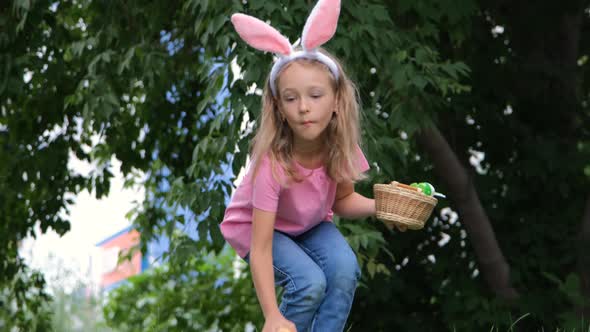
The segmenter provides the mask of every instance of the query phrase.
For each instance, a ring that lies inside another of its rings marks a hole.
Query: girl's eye
[[[285,101],[290,102],[294,101],[296,99],[293,97],[287,97],[286,96]]]
[[[312,98],[317,99],[322,97],[322,95],[312,95]]]

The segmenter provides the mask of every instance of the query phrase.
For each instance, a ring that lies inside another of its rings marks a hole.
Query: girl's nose
[[[300,113],[305,113],[309,112],[309,105],[306,99],[301,97],[299,105],[299,109]]]

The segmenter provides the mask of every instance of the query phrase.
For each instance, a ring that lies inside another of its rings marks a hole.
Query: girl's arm
[[[332,209],[336,215],[349,219],[353,219],[362,218],[370,216],[374,216],[376,212],[374,199],[367,198],[359,194],[354,191],[354,184],[351,182],[342,182],[337,185],[335,202]]]
[[[335,202],[332,209],[335,214],[348,219],[362,218],[370,216],[375,216],[376,213],[375,200],[367,198],[359,194],[354,191],[354,184],[351,182],[344,182],[337,185]],[[406,231],[407,226],[395,223],[397,229],[402,232]]]
[[[256,292],[265,318],[265,322],[261,332],[271,332],[285,330],[291,332],[297,331],[294,323],[286,319],[280,312],[277,304],[274,283],[274,274],[272,252],[272,243],[276,213],[272,212],[268,212],[254,208],[253,215],[251,247],[250,252],[250,263],[251,271]]]
[[[250,263],[251,271],[256,292],[264,315],[267,320],[274,316],[281,315],[277,305],[275,288],[274,283],[274,274],[272,256],[272,244],[275,220],[276,214],[254,208],[253,212],[252,233],[250,255]]]

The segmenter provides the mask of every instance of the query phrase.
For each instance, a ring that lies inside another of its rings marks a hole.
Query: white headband
[[[329,57],[316,50],[312,51],[307,51],[304,50],[300,51],[296,51],[292,53],[288,56],[283,56],[278,59],[273,65],[270,75],[270,84],[273,95],[276,96],[277,94],[276,80],[279,73],[282,68],[288,63],[298,59],[308,59],[318,61],[326,65],[333,75],[336,80],[338,80],[339,76],[338,68],[335,62]]]
[[[231,20],[235,29],[243,40],[251,46],[262,51],[268,51],[277,54],[279,57],[272,67],[270,77],[270,84],[273,95],[277,96],[276,80],[279,72],[286,64],[292,61],[303,58],[318,61],[326,65],[337,81],[339,77],[338,67],[332,59],[318,51],[317,48],[324,44],[332,38],[336,31],[338,19],[340,11],[340,0],[319,0],[307,20],[303,30],[302,39],[302,44],[303,50],[299,51],[294,51],[294,47],[286,38],[270,25],[254,17],[243,14],[233,14]]]

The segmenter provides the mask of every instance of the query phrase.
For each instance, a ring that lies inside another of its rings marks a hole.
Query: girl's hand
[[[263,327],[262,332],[297,332],[295,324],[285,318],[280,314],[276,314],[278,315],[271,316],[267,318]]]
[[[284,327],[280,327],[282,328],[279,328],[278,332],[294,332],[294,330],[288,329]]]
[[[407,226],[404,225],[399,223],[396,223],[394,224],[397,229],[401,232],[405,232],[407,230]]]

